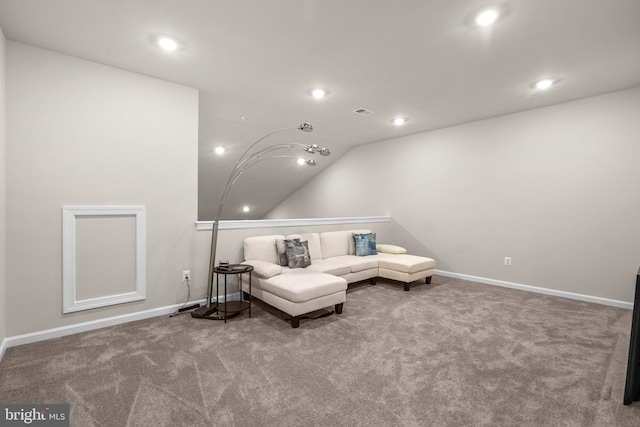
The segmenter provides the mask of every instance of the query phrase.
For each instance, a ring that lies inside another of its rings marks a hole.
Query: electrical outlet
[[[504,265],[507,266],[511,266],[512,264],[512,262],[511,257],[505,257],[504,260]]]
[[[185,281],[190,280],[191,276],[190,270],[184,270],[182,271],[183,281]]]

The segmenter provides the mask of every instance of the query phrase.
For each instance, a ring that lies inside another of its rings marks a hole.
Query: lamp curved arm
[[[278,156],[273,156],[256,158],[253,162],[245,165],[242,169],[238,170],[236,175],[232,182],[231,181],[231,186],[233,186],[243,173],[252,166],[256,164],[265,160],[280,158],[284,158],[299,159],[298,157],[285,155],[280,155]],[[305,164],[310,165],[315,165],[315,163],[311,164],[308,160],[305,160]]]
[[[246,164],[241,169],[234,170],[233,175],[233,180],[229,184],[224,193],[219,206],[217,219],[219,219],[225,203],[226,203],[226,197],[228,193],[231,188],[244,172],[252,166],[262,161],[267,160],[279,158],[284,158],[299,159],[295,156],[279,155],[281,156],[257,157],[251,162]],[[308,165],[313,165],[308,161],[304,161]]]
[[[298,143],[290,143],[286,144],[278,144],[266,147],[237,163],[233,170],[227,183],[229,189],[233,184],[232,180],[235,180],[234,176],[241,170],[246,169],[247,165],[251,164],[255,159],[274,151],[281,149],[298,149],[310,154],[320,153],[320,155],[325,157],[330,155],[330,150],[326,147],[321,148],[315,144],[311,145],[306,145]],[[276,157],[282,157],[281,155]]]
[[[286,131],[300,131],[309,132],[313,131],[313,126],[308,123],[303,123],[297,127],[287,128],[283,128],[272,132],[260,138],[251,145],[243,152],[234,166],[234,171],[243,160],[244,157],[257,145],[262,141],[271,136],[278,133]]]
[[[275,131],[268,134],[259,139],[255,142],[246,150],[242,154],[237,161],[226,183],[216,215],[214,219],[220,218],[222,211],[222,206],[228,192],[233,184],[234,174],[248,161],[253,157],[257,155],[262,155],[268,152],[283,148],[290,148],[307,147],[300,143],[284,144],[280,144],[268,147],[255,153],[248,157],[246,157],[252,148],[262,141],[270,136],[283,131],[291,130],[295,131],[300,129],[300,127],[296,128],[286,128]]]
[[[234,177],[238,172],[246,169],[254,160],[263,156],[271,152],[282,149],[299,149],[307,153],[312,154],[315,152],[309,150],[311,146],[306,145],[297,143],[291,143],[289,144],[278,144],[267,147],[255,153],[250,156],[245,158],[242,162],[238,162],[231,173],[230,178],[227,184],[227,188],[224,190],[230,189],[235,181]],[[224,198],[224,192],[223,195]]]
[[[299,130],[299,126],[298,128],[285,128],[274,131],[260,138],[245,150],[239,158],[234,168],[235,169],[245,156],[258,144],[262,141],[271,136],[278,133],[285,131],[292,130],[290,131],[295,131]]]
[[[312,154],[319,151],[323,156],[329,155],[329,150],[325,148],[321,149],[315,145],[306,146],[298,143],[286,144],[278,144],[267,147],[247,157],[251,150],[258,144],[270,136],[280,132],[289,130],[296,131],[301,130],[307,132],[313,131],[313,127],[309,123],[304,123],[296,128],[286,128],[277,130],[266,135],[256,141],[246,150],[245,150],[237,161],[226,183],[216,215],[214,219],[212,234],[206,303],[205,310],[200,313],[198,317],[205,317],[214,311],[211,308],[211,302],[216,254],[219,223],[223,208],[228,194],[232,186],[237,180],[248,168],[261,161],[272,158],[292,157],[294,156],[275,156],[263,157],[264,155],[277,150],[287,148],[292,148],[299,149]]]

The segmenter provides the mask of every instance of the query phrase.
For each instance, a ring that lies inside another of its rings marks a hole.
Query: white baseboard
[[[123,315],[56,328],[31,333],[5,338],[2,345],[1,349],[13,347],[65,336],[130,322],[166,315],[170,315],[186,304],[181,303],[169,306]],[[206,300],[203,299],[198,301],[193,301],[187,304],[204,304]]]
[[[198,304],[205,305],[206,299],[196,301],[192,301],[186,304],[183,303],[129,314],[92,321],[61,327],[5,338],[0,345],[0,362],[6,349],[17,346],[61,337],[74,334],[135,321],[171,314],[175,312],[180,308],[186,305]],[[241,293],[238,292],[228,295],[227,301],[237,301],[241,299]],[[221,297],[220,301],[225,301]]]
[[[515,289],[542,294],[589,302],[632,310],[634,303],[592,296],[562,291],[503,281],[468,275],[438,270],[434,270],[434,274],[448,277],[477,282],[485,284]]]
[[[6,350],[8,347],[7,339],[5,337],[0,344],[0,363],[2,360]]]
[[[227,300],[230,301],[241,301],[241,294],[240,292],[236,292],[236,293],[229,294],[227,298],[225,299],[224,297],[220,298],[220,301],[223,302]],[[214,297],[212,297],[212,302],[216,300],[216,298]],[[204,301],[207,299],[203,300]]]

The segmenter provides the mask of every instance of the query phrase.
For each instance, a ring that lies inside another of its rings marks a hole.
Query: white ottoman
[[[343,278],[324,273],[310,271],[306,269],[286,269],[280,274],[260,281],[260,288],[254,288],[253,295],[270,305],[292,316],[291,323],[293,328],[299,327],[300,320],[305,314],[331,306],[335,306],[335,313],[341,314],[346,297],[347,281]]]
[[[379,260],[379,277],[404,282],[404,290],[409,291],[411,282],[425,278],[425,283],[429,284],[434,271],[435,263],[434,259],[419,256],[404,254],[384,254]]]

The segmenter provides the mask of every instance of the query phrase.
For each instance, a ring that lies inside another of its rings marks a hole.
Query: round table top
[[[214,272],[218,274],[238,274],[250,272],[254,270],[254,266],[243,264],[229,264],[228,267],[222,268],[218,266],[214,268]]]

